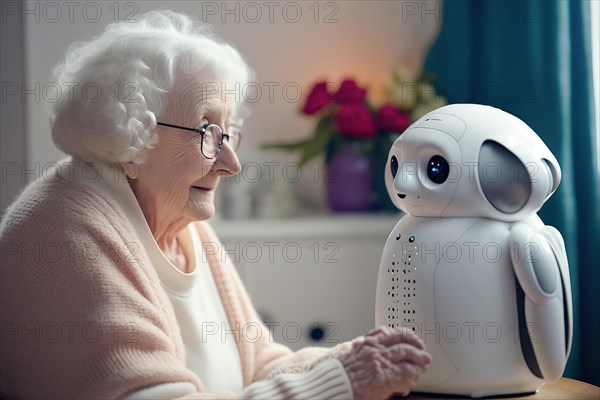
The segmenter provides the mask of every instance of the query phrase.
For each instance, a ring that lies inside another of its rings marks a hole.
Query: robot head
[[[431,217],[484,217],[507,221],[521,220],[538,211],[559,185],[561,177],[560,167],[555,157],[532,129],[519,119],[497,108],[474,104],[456,104],[443,107],[428,113],[410,126],[394,143],[389,154],[386,171],[386,186],[394,204],[403,211],[416,216]]]

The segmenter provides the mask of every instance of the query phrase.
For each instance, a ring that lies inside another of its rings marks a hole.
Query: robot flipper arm
[[[555,296],[559,285],[559,266],[553,250],[545,235],[535,228],[525,223],[518,223],[513,226],[510,232],[509,242],[511,259],[516,276],[527,298],[537,304],[545,304],[547,301]]]
[[[537,362],[544,379],[548,382],[554,381],[561,377],[565,367],[568,354],[570,329],[566,316],[569,311],[565,309],[564,299],[566,295],[570,296],[570,292],[565,292],[561,277],[560,255],[556,254],[544,228],[539,230],[525,223],[518,223],[511,229],[509,242],[511,247],[511,259],[517,279],[525,295],[525,316],[528,326],[533,328],[530,332],[530,338]],[[551,242],[557,243],[554,237]]]
[[[571,291],[570,275],[568,261],[563,237],[557,229],[551,226],[545,226],[540,232],[547,240],[555,256],[558,263],[562,287],[565,312],[565,320],[567,332],[567,358],[570,352],[572,346],[573,330],[573,311]]]

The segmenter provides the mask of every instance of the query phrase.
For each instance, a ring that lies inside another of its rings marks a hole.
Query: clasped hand
[[[417,335],[405,328],[392,328],[381,326],[352,341],[352,347],[338,357],[344,368],[352,384],[355,399],[386,399],[394,394],[406,395],[414,387],[420,375],[427,370],[432,358],[426,350],[425,345]]]

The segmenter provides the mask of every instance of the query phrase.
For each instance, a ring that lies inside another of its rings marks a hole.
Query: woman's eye
[[[390,161],[390,168],[392,176],[394,179],[398,171],[398,158],[397,160],[396,156],[392,156],[391,160]]]
[[[430,180],[435,183],[438,184],[445,182],[448,177],[449,173],[449,164],[445,158],[439,155],[434,155],[429,161],[427,167],[427,175]]]

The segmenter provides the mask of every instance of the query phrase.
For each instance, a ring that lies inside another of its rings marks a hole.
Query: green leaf
[[[327,145],[325,149],[325,164],[330,164],[334,157],[336,153],[342,149],[346,145],[347,141],[340,135],[334,135],[331,139]]]
[[[291,151],[294,151],[300,149],[306,145],[310,140],[303,140],[303,141],[287,143],[281,143],[265,144],[260,147],[263,149],[267,149],[265,150],[271,149]]]
[[[301,150],[302,154],[299,163],[300,168],[303,166],[309,161],[320,154],[324,152],[328,144],[334,135],[334,130],[332,125],[330,116],[326,116],[321,119],[317,125],[313,138],[304,145]]]

